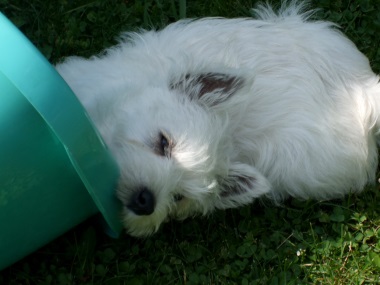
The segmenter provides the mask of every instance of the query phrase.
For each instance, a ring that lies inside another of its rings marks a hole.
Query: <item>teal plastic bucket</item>
[[[22,258],[91,216],[100,211],[113,234],[117,236],[121,231],[122,227],[119,216],[121,206],[114,194],[115,185],[119,174],[117,166],[105,145],[96,131],[83,108],[69,87],[51,65],[25,37],[0,12],[0,270]]]

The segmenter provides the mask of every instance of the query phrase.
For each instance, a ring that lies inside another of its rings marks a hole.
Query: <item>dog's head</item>
[[[243,77],[218,73],[204,73],[200,74],[187,74],[172,78],[162,86],[145,86],[135,89],[124,103],[116,104],[118,118],[113,119],[113,130],[106,140],[119,163],[121,170],[121,176],[117,194],[123,205],[123,221],[129,233],[135,236],[145,236],[154,233],[164,221],[170,218],[182,219],[198,213],[205,214],[216,208],[229,208],[250,203],[253,199],[262,195],[268,191],[269,185],[264,177],[251,166],[238,161],[239,152],[234,148],[234,130],[239,127],[239,119],[244,112],[238,112],[239,98],[249,84]],[[234,114],[228,110],[233,108],[237,110]]]

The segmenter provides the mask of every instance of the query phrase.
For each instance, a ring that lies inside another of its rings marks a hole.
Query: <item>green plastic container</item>
[[[113,234],[117,236],[122,228],[119,218],[120,205],[114,194],[114,190],[118,175],[118,169],[111,155],[95,130],[83,108],[69,87],[55,70],[29,41],[0,13],[0,270],[13,263],[42,246],[96,213],[100,211]]]

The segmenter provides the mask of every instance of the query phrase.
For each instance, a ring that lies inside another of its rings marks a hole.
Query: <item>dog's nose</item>
[[[141,216],[145,215],[149,215],[153,213],[155,206],[155,198],[152,192],[146,188],[142,188],[141,190],[135,192],[132,196],[130,200],[130,202],[127,206],[127,208],[134,212],[137,215]]]

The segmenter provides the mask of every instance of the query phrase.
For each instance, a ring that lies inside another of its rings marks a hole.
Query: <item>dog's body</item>
[[[182,219],[197,213],[207,213],[216,208],[230,208],[250,203],[254,199],[264,195],[277,200],[288,197],[324,199],[341,197],[345,194],[362,190],[367,183],[375,180],[378,157],[375,134],[379,129],[380,91],[379,78],[373,73],[365,56],[330,23],[306,21],[309,13],[301,13],[302,5],[293,4],[276,14],[268,6],[257,9],[258,19],[207,19],[177,22],[158,32],[153,31],[136,34],[126,34],[120,44],[103,55],[89,60],[73,57],[56,67],[77,95],[119,163],[121,174],[118,196],[125,206],[123,216],[126,227],[131,234],[141,236],[155,232],[161,223],[169,217]]]

